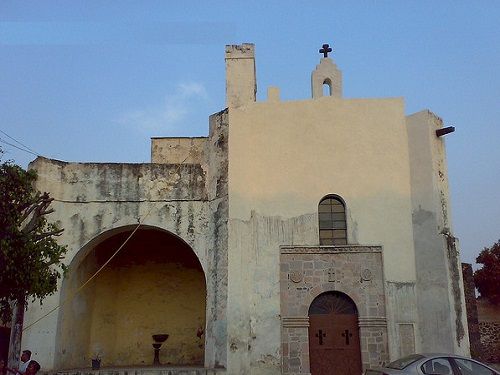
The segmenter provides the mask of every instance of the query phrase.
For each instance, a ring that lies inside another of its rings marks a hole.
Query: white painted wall
[[[252,209],[263,216],[279,216],[287,218],[316,213],[319,200],[328,193],[336,193],[345,199],[349,215],[349,242],[364,244],[383,244],[386,256],[385,267],[387,280],[415,280],[413,255],[411,213],[411,196],[407,139],[402,99],[341,99],[326,97],[321,99],[296,102],[272,103],[256,103],[230,110],[229,157],[229,171],[230,219],[249,220]]]
[[[251,103],[229,110],[229,225],[228,360],[230,373],[274,373],[279,365],[279,350],[280,346],[278,285],[279,245],[319,245],[317,210],[319,201],[327,194],[338,194],[345,200],[348,214],[348,241],[353,244],[382,245],[384,252],[384,268],[386,280],[395,283],[409,283],[410,295],[401,297],[396,285],[387,295],[391,357],[398,356],[398,333],[396,323],[414,318],[415,302],[414,292],[415,268],[411,214],[411,197],[408,146],[403,100],[399,98],[381,99],[344,99],[329,97],[303,101],[279,102],[276,89],[270,102]]]

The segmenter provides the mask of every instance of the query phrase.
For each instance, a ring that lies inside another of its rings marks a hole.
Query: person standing
[[[21,362],[19,367],[18,372],[22,374],[25,374],[27,368],[31,358],[31,354],[32,354],[30,350],[23,350],[20,360],[22,360],[19,362]]]
[[[37,361],[33,360],[30,360],[25,372],[25,375],[37,375],[35,374],[39,371],[41,366],[40,365]]]
[[[36,373],[40,370],[41,366],[40,365],[37,361],[33,360],[29,360],[24,374],[21,373],[20,370],[16,369],[11,369],[7,367],[4,365],[4,361],[0,359],[0,375],[6,375],[7,371],[13,374],[14,375],[36,375]],[[2,365],[3,363],[3,367],[2,369]]]

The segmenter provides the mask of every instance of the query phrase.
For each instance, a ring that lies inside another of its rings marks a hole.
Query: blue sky
[[[473,262],[478,252],[500,238],[500,28],[500,1],[287,1],[15,1],[3,0],[0,4],[0,129],[43,156],[69,161],[149,162],[151,136],[206,136],[208,129],[208,115],[223,109],[225,100],[224,44],[256,43],[258,99],[265,98],[267,86],[279,86],[283,100],[310,98],[310,73],[319,61],[318,50],[324,42],[333,44],[335,61],[343,72],[345,97],[405,97],[407,115],[428,108],[443,118],[446,126],[456,126],[456,132],[446,137],[455,236],[460,237],[463,261]],[[34,157],[2,142],[6,156],[24,167]],[[0,140],[15,143],[1,132]]]

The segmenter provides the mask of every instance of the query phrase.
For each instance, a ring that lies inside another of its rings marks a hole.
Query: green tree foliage
[[[483,267],[474,273],[474,282],[482,297],[487,298],[492,304],[500,305],[500,239],[489,248],[484,248],[476,259],[476,263],[484,265]]]
[[[65,265],[61,263],[67,248],[59,245],[54,238],[63,232],[56,224],[48,222],[46,216],[54,211],[48,207],[53,200],[48,193],[40,193],[33,187],[37,177],[36,172],[32,170],[27,171],[8,161],[0,163],[0,319],[5,322],[11,319],[12,309],[12,303],[16,302],[23,307],[28,300],[43,299],[57,290],[57,281],[65,271]]]

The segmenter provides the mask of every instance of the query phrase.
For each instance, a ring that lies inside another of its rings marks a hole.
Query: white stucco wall
[[[427,109],[407,117],[410,157],[414,235],[417,276],[418,316],[420,323],[419,347],[429,351],[452,352],[465,355],[469,355],[469,344],[461,268],[458,241],[454,236],[452,225],[445,146],[445,137],[437,137],[436,130],[444,126],[442,120]]]
[[[348,241],[353,244],[383,245],[385,279],[397,285],[387,294],[388,306],[390,348],[393,358],[398,352],[398,334],[396,322],[415,319],[415,298],[414,293],[415,269],[411,215],[411,195],[408,151],[403,102],[401,98],[381,99],[344,99],[329,97],[303,101],[277,102],[274,97],[272,102],[252,103],[236,108],[229,108],[229,223],[228,360],[230,373],[273,373],[279,365],[279,327],[278,274],[280,245],[319,245],[317,209],[319,201],[327,194],[338,194],[345,200],[347,209]],[[401,293],[400,282],[406,287],[409,282],[409,292]]]
[[[382,244],[387,255],[385,262],[387,280],[413,280],[415,276],[413,257],[409,166],[406,131],[402,99],[338,99],[328,97],[310,101],[275,103],[256,103],[230,110],[229,161],[229,171],[230,219],[249,220],[252,209],[263,216],[279,216],[287,218],[316,213],[319,200],[328,193],[335,193],[344,198],[349,214],[349,243]]]

